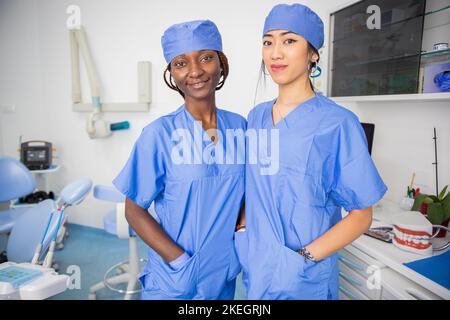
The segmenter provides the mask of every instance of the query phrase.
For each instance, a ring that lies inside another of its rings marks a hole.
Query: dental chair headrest
[[[61,197],[66,204],[71,205],[76,205],[82,202],[89,193],[92,187],[92,181],[87,178],[77,180],[71,183],[64,188],[61,193]]]
[[[29,169],[19,161],[11,157],[2,156],[0,159],[0,202],[7,201],[22,197],[27,195],[33,192],[36,186],[35,180]]]

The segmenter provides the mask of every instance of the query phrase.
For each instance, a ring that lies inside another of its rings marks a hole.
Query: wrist
[[[297,252],[304,257],[309,260],[315,262],[319,261],[318,260],[313,253],[309,251],[306,247],[300,248]]]
[[[185,252],[184,251],[181,255],[169,263],[172,268],[175,268],[186,261],[190,258],[190,255]]]

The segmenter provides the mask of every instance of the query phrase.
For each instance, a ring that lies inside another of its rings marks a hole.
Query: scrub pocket
[[[276,264],[271,284],[269,291],[270,299],[280,299],[284,300],[297,299],[326,299],[327,295],[327,291],[323,292],[324,284],[320,273],[310,272],[314,269],[321,269],[319,263],[314,262],[307,259],[302,256],[295,251],[283,245],[279,245],[278,250],[278,255],[276,255]]]
[[[229,282],[233,280],[237,277],[241,270],[241,266],[240,261],[239,254],[237,250],[236,245],[234,242],[233,244],[228,251],[229,251],[230,257],[230,261],[227,276],[227,282]],[[237,233],[235,231],[235,242],[236,240],[236,235]],[[240,233],[244,233],[242,232],[237,232]]]
[[[144,290],[148,293],[153,292],[157,293],[160,292],[169,297],[175,299],[191,299],[195,294],[197,281],[198,267],[197,254],[195,254],[178,266],[173,268],[160,257],[157,258],[153,257],[150,261],[150,271],[140,278],[141,281],[144,285]]]

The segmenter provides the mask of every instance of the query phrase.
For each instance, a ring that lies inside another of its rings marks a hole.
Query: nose
[[[277,60],[282,59],[283,55],[282,49],[280,41],[276,41],[272,47],[271,55],[271,59],[273,60]]]
[[[204,71],[198,61],[193,61],[190,65],[189,72],[188,76],[192,78],[197,78],[203,75]]]

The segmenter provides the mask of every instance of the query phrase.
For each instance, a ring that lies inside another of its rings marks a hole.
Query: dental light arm
[[[86,35],[84,28],[80,25],[80,29],[75,29],[70,31],[71,54],[72,78],[72,97],[73,103],[81,103],[80,68],[78,51],[81,51],[86,67],[90,85],[92,99],[93,111],[89,116],[86,122],[86,131],[91,139],[100,138],[105,138],[111,135],[112,131],[128,129],[130,124],[126,121],[117,123],[111,123],[102,119],[101,87],[100,83],[89,48]]]
[[[82,101],[81,92],[79,65],[79,57],[78,52],[79,48],[75,36],[75,32],[70,32],[69,35],[70,35],[71,57],[72,84],[72,99],[73,103],[79,103]]]
[[[80,29],[71,31],[75,36],[76,44],[79,48],[84,59],[89,80],[91,90],[91,94],[93,101],[94,107],[100,107],[100,102],[101,88],[98,76],[95,70],[93,60],[89,48],[84,27],[80,26]],[[79,78],[79,62],[76,66],[78,69],[76,72]],[[74,53],[78,56],[76,52],[71,52]]]

